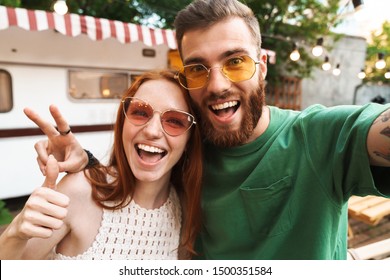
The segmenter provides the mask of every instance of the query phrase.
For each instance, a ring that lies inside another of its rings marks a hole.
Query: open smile
[[[238,101],[227,101],[222,103],[211,105],[209,107],[210,111],[212,111],[216,116],[221,117],[229,117],[233,115],[238,109],[240,105],[240,102]]]
[[[136,143],[135,148],[140,158],[144,161],[149,163],[153,163],[157,162],[167,155],[167,151],[158,147],[148,145],[144,144],[137,144]]]

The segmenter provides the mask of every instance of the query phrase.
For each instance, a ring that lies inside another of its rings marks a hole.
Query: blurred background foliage
[[[390,84],[390,79],[385,77],[385,73],[390,71],[390,22],[385,21],[382,26],[382,30],[379,32],[372,33],[371,38],[368,44],[367,50],[366,63],[366,77],[363,82],[365,83],[384,84]],[[375,67],[375,65],[378,60],[378,53],[384,53],[384,59],[386,62],[387,68],[381,69],[380,70]]]

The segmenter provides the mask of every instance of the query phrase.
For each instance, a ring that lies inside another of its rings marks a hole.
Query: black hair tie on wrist
[[[88,159],[88,163],[85,168],[87,169],[92,167],[99,163],[99,162],[94,156],[91,152],[85,149],[83,150],[87,153]]]

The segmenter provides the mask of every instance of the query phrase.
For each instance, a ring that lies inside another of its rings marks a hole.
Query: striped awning
[[[89,16],[84,16],[73,14],[60,15],[56,13],[37,10],[31,10],[20,8],[13,8],[4,6],[0,6],[0,30],[9,28],[11,26],[16,26],[23,29],[32,31],[55,30],[64,35],[75,37],[81,34],[86,34],[91,40],[103,40],[109,38],[115,38],[122,43],[130,43],[140,41],[149,46],[153,46],[165,44],[172,49],[177,49],[175,34],[174,30],[164,29],[155,29],[140,25],[101,18],[97,18]],[[262,49],[268,56],[270,63],[275,63],[276,54],[273,50]]]
[[[162,44],[168,45],[172,49],[177,49],[174,30],[155,29],[144,26],[112,20],[74,14],[59,15],[57,13],[38,10],[31,10],[20,8],[13,8],[4,6],[0,6],[0,30],[9,28],[11,26],[16,26],[23,29],[32,31],[55,30],[64,35],[75,37],[81,34],[86,34],[91,40],[103,40],[109,38],[115,38],[122,43],[130,43],[140,41],[149,46],[161,45]]]

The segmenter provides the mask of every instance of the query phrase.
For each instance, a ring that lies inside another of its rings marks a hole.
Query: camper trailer
[[[29,195],[35,188],[40,187],[44,179],[37,164],[34,144],[45,137],[37,127],[23,113],[24,107],[29,107],[48,120],[52,120],[48,110],[50,104],[58,105],[81,144],[93,152],[98,159],[105,161],[109,155],[112,142],[112,129],[121,95],[138,75],[147,70],[167,67],[169,50],[176,48],[173,31],[153,29],[132,24],[72,14],[63,16],[53,13],[0,6],[0,199],[6,199]]]

